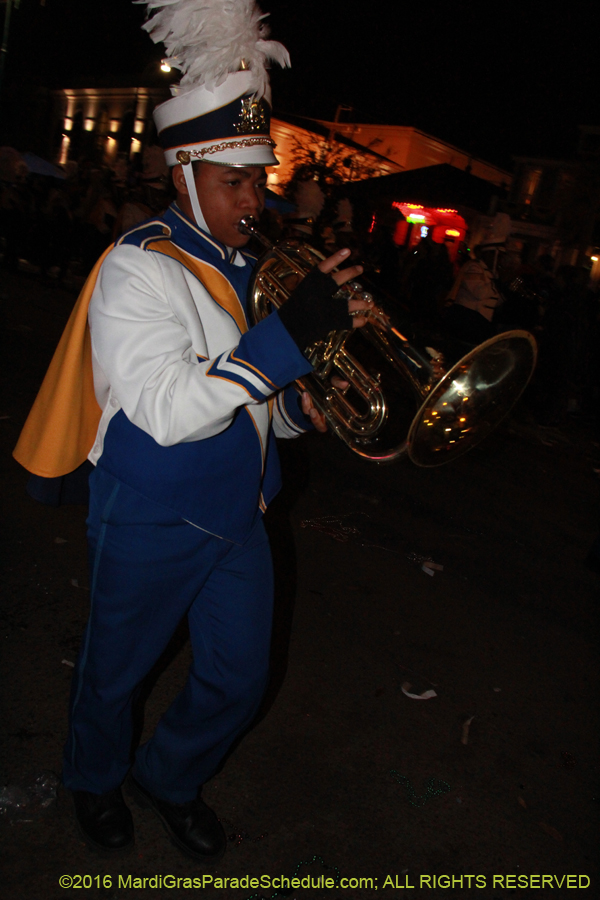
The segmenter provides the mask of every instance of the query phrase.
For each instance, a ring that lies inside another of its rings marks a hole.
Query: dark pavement
[[[83,507],[43,508],[25,495],[26,474],[9,456],[75,297],[32,277],[3,275],[4,367],[0,429],[2,443],[3,521],[2,784],[0,826],[4,852],[2,898],[46,900],[86,896],[112,898],[323,898],[357,900],[380,897],[481,898],[537,897],[541,900],[574,896],[563,875],[581,876],[578,897],[600,898],[598,867],[598,786],[597,621],[599,576],[582,564],[599,527],[599,482],[591,467],[600,455],[591,427],[572,419],[549,430],[534,425],[522,406],[487,442],[450,466],[422,470],[407,462],[381,468],[357,459],[333,438],[314,435],[281,447],[286,487],[268,514],[278,586],[272,682],[260,719],[204,791],[231,836],[226,856],[215,870],[204,869],[175,850],[151,813],[133,807],[137,847],[128,857],[104,858],[90,852],[77,834],[65,791],[46,806],[24,792],[42,772],[59,773],[70,679],[88,604]],[[146,694],[144,732],[148,734],[184,679],[190,651],[182,628]],[[216,879],[311,877],[315,886],[280,892],[276,883],[226,885]],[[331,535],[306,523],[327,515],[355,531]],[[430,557],[444,569],[428,576],[410,556]],[[167,877],[206,880],[204,889],[182,880],[177,888]],[[59,876],[89,876],[62,889]],[[331,889],[316,886],[318,878],[342,878]],[[406,697],[408,693],[436,692],[427,700]],[[557,876],[542,888],[532,876]]]

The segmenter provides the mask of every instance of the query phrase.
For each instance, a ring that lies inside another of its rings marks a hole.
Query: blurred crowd
[[[342,188],[329,204],[313,185],[294,197],[297,213],[284,217],[266,209],[262,223],[272,240],[291,238],[305,241],[327,254],[346,246],[352,250],[348,265],[359,262],[365,266],[365,281],[374,289],[381,304],[403,330],[422,343],[452,337],[465,351],[499,333],[514,329],[524,329],[535,335],[538,346],[538,365],[526,395],[527,406],[541,425],[558,425],[566,414],[587,416],[597,424],[600,395],[600,294],[591,284],[589,268],[557,264],[555,258],[509,237],[469,232],[457,252],[449,253],[449,244],[434,241],[430,231],[415,247],[399,246],[394,239],[401,213],[388,205],[362,207],[345,196]]]
[[[28,166],[19,153],[11,148],[0,148],[0,242],[3,265],[10,270],[22,270],[39,273],[59,284],[77,284],[90,270],[99,256],[116,238],[139,222],[159,213],[168,207],[173,196],[162,153],[159,148],[150,148],[144,155],[142,168],[137,169],[124,157],[118,158],[114,167],[100,166],[85,158],[67,163],[63,170],[56,168],[54,174],[48,174],[45,167]]]

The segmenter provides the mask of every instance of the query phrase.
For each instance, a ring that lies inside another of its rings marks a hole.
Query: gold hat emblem
[[[260,132],[264,132],[267,127],[267,118],[265,105],[262,99],[257,101],[254,97],[246,97],[241,99],[241,106],[239,120],[235,127],[238,132],[244,134]]]

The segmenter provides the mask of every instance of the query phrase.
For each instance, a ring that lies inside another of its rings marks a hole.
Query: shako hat
[[[198,160],[233,166],[253,165],[258,166],[279,165],[273,152],[274,142],[269,134],[270,108],[264,97],[258,100],[254,91],[255,81],[251,72],[241,71],[232,74],[213,91],[200,87],[177,96],[156,107],[153,114],[167,166]]]
[[[271,105],[267,62],[272,59],[284,67],[290,64],[288,51],[280,43],[268,40],[268,29],[264,21],[266,17],[253,0],[135,0],[147,5],[149,14],[154,13],[143,27],[155,42],[164,42],[167,51],[166,62],[183,73],[180,83],[171,88],[173,97],[155,108],[153,115],[168,166],[187,163],[197,160],[230,166],[270,166],[279,164],[272,150],[275,145],[269,133]]]

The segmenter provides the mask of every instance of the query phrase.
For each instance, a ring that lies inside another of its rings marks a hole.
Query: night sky
[[[361,5],[335,0],[264,0],[262,7],[269,10],[272,37],[287,45],[292,57],[292,70],[272,74],[275,112],[332,119],[338,104],[353,106],[355,112],[343,120],[372,121],[415,126],[484,158],[509,168],[512,154],[568,158],[576,148],[578,124],[600,125],[600,66],[598,62],[599,5],[574,1],[549,3],[507,0],[491,4],[466,2],[392,3],[375,0]],[[124,0],[47,0],[21,0],[20,10],[13,12],[6,77],[7,84],[20,82],[57,88],[97,83],[150,83],[162,54],[141,29],[145,8]]]

